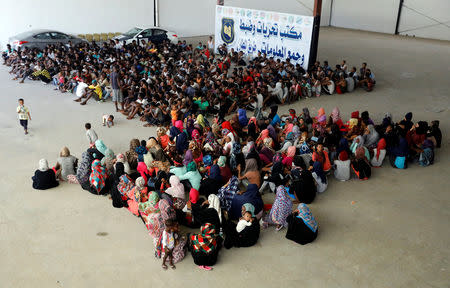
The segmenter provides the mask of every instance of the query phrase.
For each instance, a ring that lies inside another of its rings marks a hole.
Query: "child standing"
[[[96,133],[92,128],[91,130],[91,125],[90,123],[86,123],[85,126],[86,132],[86,136],[89,142],[90,148],[91,148],[95,145],[95,141],[99,140],[98,139],[98,137]]]
[[[174,222],[170,219],[166,220],[165,223],[166,229],[163,231],[161,243],[164,254],[162,266],[164,270],[168,268],[166,264],[165,263],[167,258],[169,258],[169,264],[172,269],[176,269],[175,265],[173,263],[173,250],[176,244],[176,237],[177,235],[175,231],[175,227]]]
[[[24,98],[23,100],[22,98],[18,100],[19,104],[19,105],[17,108],[17,112],[19,115],[19,117],[20,125],[23,126],[25,133],[25,135],[28,134],[28,120],[32,120],[31,119],[30,113],[28,108],[24,106]]]

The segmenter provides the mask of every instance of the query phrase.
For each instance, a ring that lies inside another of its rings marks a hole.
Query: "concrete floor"
[[[444,134],[443,147],[437,152],[435,165],[425,168],[414,165],[404,171],[385,167],[373,170],[373,177],[368,181],[361,182],[354,180],[343,183],[330,180],[329,188],[310,207],[319,223],[319,236],[313,244],[301,246],[283,238],[285,231],[276,233],[272,227],[262,232],[258,244],[253,248],[223,250],[213,272],[200,271],[194,264],[190,255],[177,265],[176,271],[162,271],[160,261],[155,259],[152,241],[141,221],[123,209],[114,209],[107,197],[96,197],[74,185],[64,184],[55,189],[40,191],[31,189],[31,177],[40,158],[46,157],[53,164],[61,148],[66,145],[78,158],[86,145],[83,123],[90,121],[99,135],[116,153],[127,149],[130,138],[146,138],[156,133],[153,128],[144,128],[136,121],[128,121],[118,114],[116,127],[110,129],[100,126],[102,114],[113,111],[110,103],[89,103],[84,107],[74,103],[70,94],[62,94],[40,84],[27,82],[21,85],[11,80],[4,66],[0,67],[0,86],[2,90],[0,113],[0,158],[2,162],[0,170],[0,271],[1,287],[187,287],[200,286],[273,287],[278,284],[283,287],[449,287],[450,198],[444,177],[449,174],[449,100],[450,44],[446,42],[414,39],[364,32],[324,28],[320,33],[319,58],[333,65],[344,58],[351,67],[366,60],[378,78],[374,92],[366,93],[359,90],[351,94],[327,96],[303,101],[294,105],[298,110],[307,105],[312,112],[323,106],[328,114],[337,104],[346,119],[352,110],[369,111],[378,122],[387,110],[398,120],[408,111],[414,112],[414,120],[441,120],[441,128]],[[19,97],[24,98],[32,113],[30,136],[25,136],[18,125],[15,109]],[[106,232],[107,236],[96,236],[100,232]]]

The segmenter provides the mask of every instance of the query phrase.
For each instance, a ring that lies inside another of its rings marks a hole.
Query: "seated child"
[[[114,126],[114,117],[115,116],[111,115],[104,114],[102,118],[103,127],[104,126],[108,126],[109,129],[112,126]]]
[[[250,211],[246,211],[243,217],[241,217],[236,227],[236,231],[239,233],[245,229],[245,227],[253,225],[252,224],[253,220],[252,215]]]

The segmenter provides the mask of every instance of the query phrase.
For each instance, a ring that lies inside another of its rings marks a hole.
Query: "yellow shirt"
[[[102,97],[102,90],[100,85],[98,84],[95,86],[91,85],[87,88],[94,89],[94,91],[99,97],[100,100]]]

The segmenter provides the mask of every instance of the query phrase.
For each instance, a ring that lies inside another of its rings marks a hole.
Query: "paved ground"
[[[0,68],[0,86],[2,90],[0,112],[0,147],[2,163],[0,170],[0,269],[1,287],[168,287],[214,286],[219,287],[262,287],[365,287],[449,287],[450,199],[445,178],[449,173],[449,100],[450,44],[446,42],[404,38],[372,33],[324,28],[321,32],[319,55],[321,60],[328,59],[331,65],[344,58],[350,66],[367,61],[377,76],[377,87],[371,94],[359,91],[347,95],[329,96],[303,101],[294,105],[298,110],[307,105],[313,112],[323,105],[328,113],[338,104],[345,118],[354,110],[370,110],[372,118],[378,120],[389,110],[397,121],[408,111],[414,112],[414,119],[441,120],[441,128],[444,134],[443,147],[437,152],[435,165],[424,168],[415,165],[405,171],[395,170],[387,166],[373,171],[373,178],[364,182],[354,180],[343,183],[330,181],[329,189],[312,204],[311,208],[320,225],[318,239],[312,244],[301,246],[284,239],[284,232],[275,232],[273,228],[263,231],[257,245],[251,248],[222,251],[213,272],[204,272],[195,267],[190,255],[177,265],[177,271],[162,271],[160,261],[155,260],[151,241],[143,224],[126,210],[113,209],[108,198],[94,196],[73,185],[65,184],[48,191],[31,190],[31,177],[40,158],[46,157],[53,164],[61,148],[66,144],[78,158],[86,145],[83,124],[90,121],[101,138],[116,152],[125,151],[131,137],[146,138],[155,133],[154,129],[144,128],[136,121],[128,121],[118,114],[116,127],[110,129],[100,126],[102,113],[112,112],[111,104],[90,102],[84,108],[73,102],[71,95],[57,93],[39,83],[19,84],[10,80],[5,66]],[[15,110],[18,97],[23,97],[31,110],[32,116],[30,135],[25,136],[17,123]],[[107,232],[106,236],[96,236],[100,232]]]

